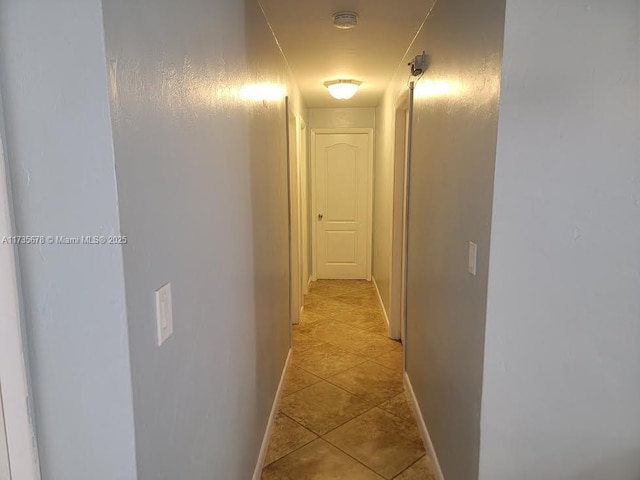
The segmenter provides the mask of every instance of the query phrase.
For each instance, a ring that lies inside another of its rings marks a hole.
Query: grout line
[[[319,435],[319,436],[327,441],[330,441],[325,438],[324,437],[334,431],[344,426],[348,423],[358,418],[376,408],[376,406],[374,406],[366,402],[365,402],[369,408],[361,413],[339,424],[332,428],[328,431],[323,434]]]
[[[364,467],[378,476],[379,476],[384,479],[385,478],[382,474],[378,472],[350,454],[338,446],[334,444],[325,438],[321,437],[323,441],[327,442],[329,445],[335,448]]]
[[[365,405],[371,407],[357,415],[335,426],[328,431],[322,434],[319,434],[312,430],[307,426],[306,426],[299,421],[279,410],[279,412],[286,416],[298,424],[311,432],[321,438],[333,431],[343,426],[353,420],[368,412],[377,407],[371,403],[354,394],[353,394],[338,386],[330,383],[323,380],[330,385],[335,387],[343,391],[348,394],[355,396],[360,399],[364,401]]]
[[[276,463],[291,455],[301,449],[313,442],[322,438],[323,437],[319,436],[313,432],[310,432],[317,436],[315,438],[305,444],[298,447],[268,464],[264,466],[263,471],[264,473],[264,469],[268,466]],[[291,419],[294,421],[296,420]]]
[[[401,391],[389,398],[378,403],[374,403],[376,402],[371,400],[364,397],[359,394],[352,392],[341,386],[333,383],[328,380],[330,379],[325,379],[326,382],[362,400],[366,403],[374,407],[379,407],[393,398],[398,395],[404,393],[404,386]],[[334,378],[336,375],[333,376],[328,378]]]
[[[378,475],[384,477],[381,473],[368,466],[361,461],[354,457],[348,452],[344,450],[339,446],[324,437],[333,431],[362,416],[370,412],[375,409],[379,409],[383,413],[390,415],[400,421],[400,423],[408,423],[407,421],[387,411],[379,406],[376,406],[366,412],[364,412],[338,427],[335,428],[325,434],[321,436],[321,438],[350,457],[357,461],[369,469],[373,471]],[[394,475],[393,479],[397,478],[397,477],[410,468],[423,458],[427,456],[426,452],[418,458],[412,463],[404,469]]]
[[[376,366],[382,367],[387,370],[388,370],[394,374],[396,374],[396,372],[389,368],[379,364],[373,360],[371,359],[367,359],[366,361],[362,363],[349,368],[345,370],[330,376],[330,377],[324,380],[329,380],[329,379],[359,367],[361,367],[367,363],[372,363]]]
[[[336,445],[323,438],[324,442],[325,441],[335,448],[367,469],[383,479],[386,479],[383,475],[367,465],[358,459],[354,457]]]
[[[424,455],[420,457],[414,462],[396,475],[397,476],[394,476],[392,480],[396,479],[397,478],[405,472],[411,468],[416,464],[422,459],[426,457],[426,452],[425,455]]]
[[[308,428],[301,424],[293,418],[283,412],[278,408],[278,413],[288,418],[295,423],[309,432],[316,436],[315,438],[299,446],[293,450],[263,466],[263,471],[269,465],[273,464],[297,451],[313,442],[321,437],[321,436],[312,431]]]
[[[346,422],[339,427],[333,429],[320,437],[328,443],[339,450],[346,455],[354,460],[381,477],[385,479],[384,475],[370,467],[343,449],[339,446],[335,444],[325,437],[327,435],[333,431],[362,416],[379,407],[374,407],[363,413]]]

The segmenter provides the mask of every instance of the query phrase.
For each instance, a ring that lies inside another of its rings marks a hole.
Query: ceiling
[[[309,108],[348,107],[375,107],[389,83],[412,40],[435,0],[260,0],[266,16],[279,42],[303,96]],[[336,79],[355,79],[363,82],[358,92],[352,99],[342,101],[333,99],[322,83]],[[332,14],[339,11],[355,11],[359,15],[357,28],[349,30],[340,30],[333,26]]]

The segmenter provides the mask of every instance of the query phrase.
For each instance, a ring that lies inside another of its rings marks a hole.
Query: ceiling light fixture
[[[323,84],[328,88],[330,94],[335,98],[341,100],[345,100],[350,98],[354,96],[362,82],[356,80],[348,79],[343,79],[339,80],[328,81]]]
[[[358,16],[357,13],[350,11],[344,11],[342,12],[338,12],[333,14],[333,23],[336,28],[343,29],[354,29],[357,25]]]

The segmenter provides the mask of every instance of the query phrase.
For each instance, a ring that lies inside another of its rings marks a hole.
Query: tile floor
[[[434,480],[415,421],[405,396],[402,379],[402,345],[386,337],[386,328],[375,290],[370,282],[357,280],[321,280],[312,284],[310,292],[305,298],[305,308],[300,324],[293,327],[293,347],[292,356],[262,476],[263,480],[367,480],[371,479]]]

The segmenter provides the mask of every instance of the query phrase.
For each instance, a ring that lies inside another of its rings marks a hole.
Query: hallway
[[[598,1],[453,0],[347,1],[249,0],[105,1],[0,0],[0,408],[0,480],[356,480],[360,479],[503,480],[640,480],[640,0]],[[323,280],[307,285],[314,278],[366,278],[372,280]]]
[[[392,479],[432,479],[416,423],[404,393],[402,375],[402,345],[386,337],[386,327],[375,289],[371,282],[356,280],[320,280],[313,283],[305,300],[305,306],[300,325],[294,325],[292,355],[284,385],[277,418],[266,459],[262,479],[343,479],[347,480]]]

